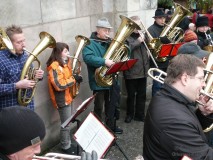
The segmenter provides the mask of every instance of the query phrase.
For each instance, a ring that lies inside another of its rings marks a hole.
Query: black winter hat
[[[45,134],[45,126],[41,118],[33,111],[25,107],[8,107],[0,110],[0,152],[3,154],[8,155],[19,151],[27,147],[37,143],[41,141],[44,138]]]
[[[158,8],[155,12],[155,16],[151,18],[163,17],[167,17],[167,13],[166,15],[163,10]]]
[[[197,18],[196,27],[209,26],[208,17],[204,16],[199,17]]]

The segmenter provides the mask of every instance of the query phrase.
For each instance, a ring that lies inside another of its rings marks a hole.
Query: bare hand
[[[39,68],[39,69],[35,71],[35,78],[38,79],[42,79],[43,77],[44,71]]]
[[[28,78],[26,78],[24,79],[19,81],[14,85],[16,85],[16,89],[26,89],[33,88],[36,84],[36,82],[32,80],[28,80]]]
[[[115,63],[115,62],[112,61],[114,60],[107,59],[105,60],[105,64],[108,68],[109,67]]]
[[[202,114],[207,115],[211,114],[212,112],[213,114],[213,103],[212,99],[209,98],[209,97],[201,95],[199,99],[199,101],[204,105],[198,105],[199,108],[202,113]]]

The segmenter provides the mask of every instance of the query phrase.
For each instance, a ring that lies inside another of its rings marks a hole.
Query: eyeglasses
[[[199,79],[200,81],[200,82],[204,83],[205,81],[205,80],[204,76],[197,77],[193,76],[190,76],[191,79]]]

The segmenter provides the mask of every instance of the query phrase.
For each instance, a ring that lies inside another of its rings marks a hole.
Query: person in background
[[[200,122],[204,117],[212,115],[213,111],[213,105],[212,100],[208,101],[206,96],[200,95],[202,88],[205,87],[204,71],[205,65],[202,60],[192,55],[184,54],[179,54],[171,60],[167,70],[167,77],[165,78],[163,88],[152,98],[146,116],[144,125],[143,148],[143,156],[145,160],[155,159],[162,160],[168,159],[177,160],[184,158],[187,156],[193,160],[208,159],[213,159],[213,149],[209,146]],[[198,115],[203,115],[199,120]],[[199,100],[200,103],[195,102]],[[203,105],[199,104],[203,103]]]
[[[22,80],[20,80],[22,70],[26,61],[28,57],[28,56],[27,52],[23,49],[26,47],[25,37],[21,27],[14,25],[10,26],[6,28],[6,33],[11,41],[14,48],[14,52],[8,49],[0,50],[0,108],[8,107],[13,106],[21,106],[18,102],[18,90],[21,89],[28,89],[32,88],[36,85],[36,81],[28,79],[28,77]],[[39,69],[35,71],[35,78],[41,80],[43,77],[44,71],[40,69]],[[29,108],[33,110],[34,110],[34,102],[33,100],[26,106]]]
[[[90,41],[90,45],[85,46],[82,52],[83,59],[85,62],[87,66],[89,83],[90,88],[93,92],[93,94],[96,94],[94,102],[94,112],[100,119],[100,120],[104,121],[102,114],[103,109],[104,107],[105,113],[105,122],[108,127],[115,133],[118,134],[122,134],[123,130],[119,128],[115,125],[115,112],[116,108],[114,108],[117,104],[119,102],[110,101],[110,97],[114,97],[112,98],[116,100],[119,99],[114,96],[110,96],[110,94],[112,90],[110,91],[110,87],[106,87],[100,86],[97,83],[95,79],[95,70],[101,66],[105,66],[109,67],[114,64],[113,60],[103,58],[109,46],[111,41],[109,37],[110,29],[113,29],[112,28],[107,18],[103,17],[98,20],[96,27],[96,31],[91,34]],[[114,90],[113,91],[117,92],[118,91]],[[116,94],[117,95],[121,93]]]
[[[167,16],[165,22],[166,23],[167,23],[171,20],[172,16],[172,11],[170,10],[166,13],[165,13]]]
[[[58,110],[61,122],[61,124],[65,122],[68,118],[70,118],[73,112],[71,102],[72,104],[73,98],[70,93],[71,93],[71,88],[76,82],[82,82],[82,77],[79,75],[75,75],[75,79],[72,74],[71,61],[68,57],[70,55],[69,51],[69,47],[66,43],[58,42],[57,41],[55,49],[54,47],[52,51],[52,52],[47,62],[48,80],[49,91],[52,102],[55,108]],[[75,154],[75,150],[74,146],[71,145],[71,140],[70,136],[71,124],[69,124],[64,128],[60,127],[60,138],[61,148],[64,153],[69,154]]]
[[[209,26],[212,32],[213,30],[213,16],[212,9],[208,9],[207,13],[203,15],[207,17],[208,17],[209,25]]]
[[[189,23],[189,27],[188,28],[193,31],[195,32],[196,28],[195,24],[193,23]]]
[[[155,19],[154,24],[153,24],[148,28],[148,32],[150,33],[153,38],[159,38],[160,35],[164,28],[165,22],[167,15],[161,10],[163,9],[157,9],[155,12],[155,16],[153,18]],[[154,96],[157,91],[160,90],[160,89],[162,85],[161,83],[154,81],[153,80],[152,92],[152,96]],[[157,61],[157,64],[159,68],[160,69],[164,71],[166,71],[168,64],[169,60],[168,59],[164,62],[161,62]],[[150,67],[156,67],[152,61],[150,63]],[[156,72],[154,72],[154,76],[156,76],[159,74]]]
[[[140,31],[136,30],[127,38],[127,44],[130,48],[131,54],[130,58],[133,59],[138,59],[138,60],[134,66],[128,70],[124,72],[124,76],[127,93],[127,108],[125,121],[126,123],[130,123],[133,118],[137,121],[143,121],[144,119],[145,114],[146,90],[147,76],[147,72],[149,68],[149,59],[146,48],[145,49],[144,42],[144,37]],[[140,25],[141,22],[139,17],[137,16],[133,16],[129,18],[131,19],[139,25]]]
[[[197,22],[197,20],[200,15],[200,9],[196,8],[198,9],[193,9],[192,12],[193,12],[192,19],[192,23],[196,24]]]
[[[208,18],[209,17],[203,16],[199,17],[198,18],[196,24],[196,29],[197,27],[196,33],[198,37],[198,45],[202,48],[200,49],[208,50],[208,46],[211,46],[213,42],[213,35],[210,30]]]
[[[17,106],[18,107],[6,107],[0,110],[0,159],[3,160],[32,160],[34,155],[40,153],[41,149],[40,145],[45,136],[46,132],[45,131],[45,127],[44,123],[40,117],[33,111],[25,107],[21,107]]]
[[[205,61],[208,57],[209,56],[209,52],[206,51],[201,49],[197,44],[198,38],[195,32],[191,31],[192,30],[187,30],[184,35],[184,42],[186,42],[185,44],[181,45],[178,49],[177,54],[190,54],[194,55],[199,58]]]

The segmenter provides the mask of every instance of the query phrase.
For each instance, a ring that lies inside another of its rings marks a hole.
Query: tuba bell
[[[41,32],[39,35],[40,39],[41,39],[39,43],[37,45],[32,52],[30,52],[25,49],[24,50],[30,54],[22,70],[21,76],[20,79],[21,80],[25,79],[27,77],[31,80],[35,80],[37,85],[38,79],[35,79],[34,74],[35,74],[35,70],[39,69],[41,66],[40,62],[37,57],[42,51],[49,47],[51,48],[55,47],[56,43],[55,39],[48,33],[46,32]],[[36,87],[36,84],[33,89],[19,89],[18,92],[18,103],[23,106],[24,106],[28,105],[31,101],[34,95]],[[38,64],[38,68],[37,69],[32,67],[32,63],[35,62],[39,63]]]
[[[72,73],[73,75],[78,74],[82,73],[81,72],[81,62],[79,60],[79,56],[81,52],[85,45],[89,45],[90,44],[90,40],[88,38],[81,35],[77,35],[75,38],[78,44],[77,50],[76,51],[73,58],[73,56],[70,56],[71,59],[72,57]],[[70,92],[73,98],[75,98],[79,93],[80,85],[81,84],[77,83],[71,87],[71,91]]]
[[[109,59],[115,61],[113,62],[118,62],[127,60],[128,58],[128,49],[124,43],[125,41],[135,29],[140,30],[140,28],[135,22],[128,18],[122,15],[120,15],[120,17],[122,21],[115,36],[106,52],[104,56],[105,59]],[[97,68],[95,72],[95,77],[96,83],[100,86],[106,87],[112,85],[112,76],[110,75],[106,75],[106,73],[108,69],[108,67],[104,66]]]
[[[190,13],[191,13],[189,10],[179,4],[175,3],[176,7],[171,19],[168,24],[165,24],[165,27],[161,33],[159,37],[167,37],[171,43],[176,43],[181,42],[183,38],[184,32],[181,28],[177,27],[178,24],[182,21],[184,17]],[[159,57],[160,49],[161,51],[162,43],[160,42],[160,38],[152,38],[149,43],[150,49],[151,50],[152,50],[153,55],[156,59],[157,61],[161,62],[165,62],[167,59],[167,57]]]
[[[13,47],[12,43],[10,39],[6,33],[3,29],[3,28],[0,27],[0,50],[8,49],[13,53],[15,53],[15,51]]]

